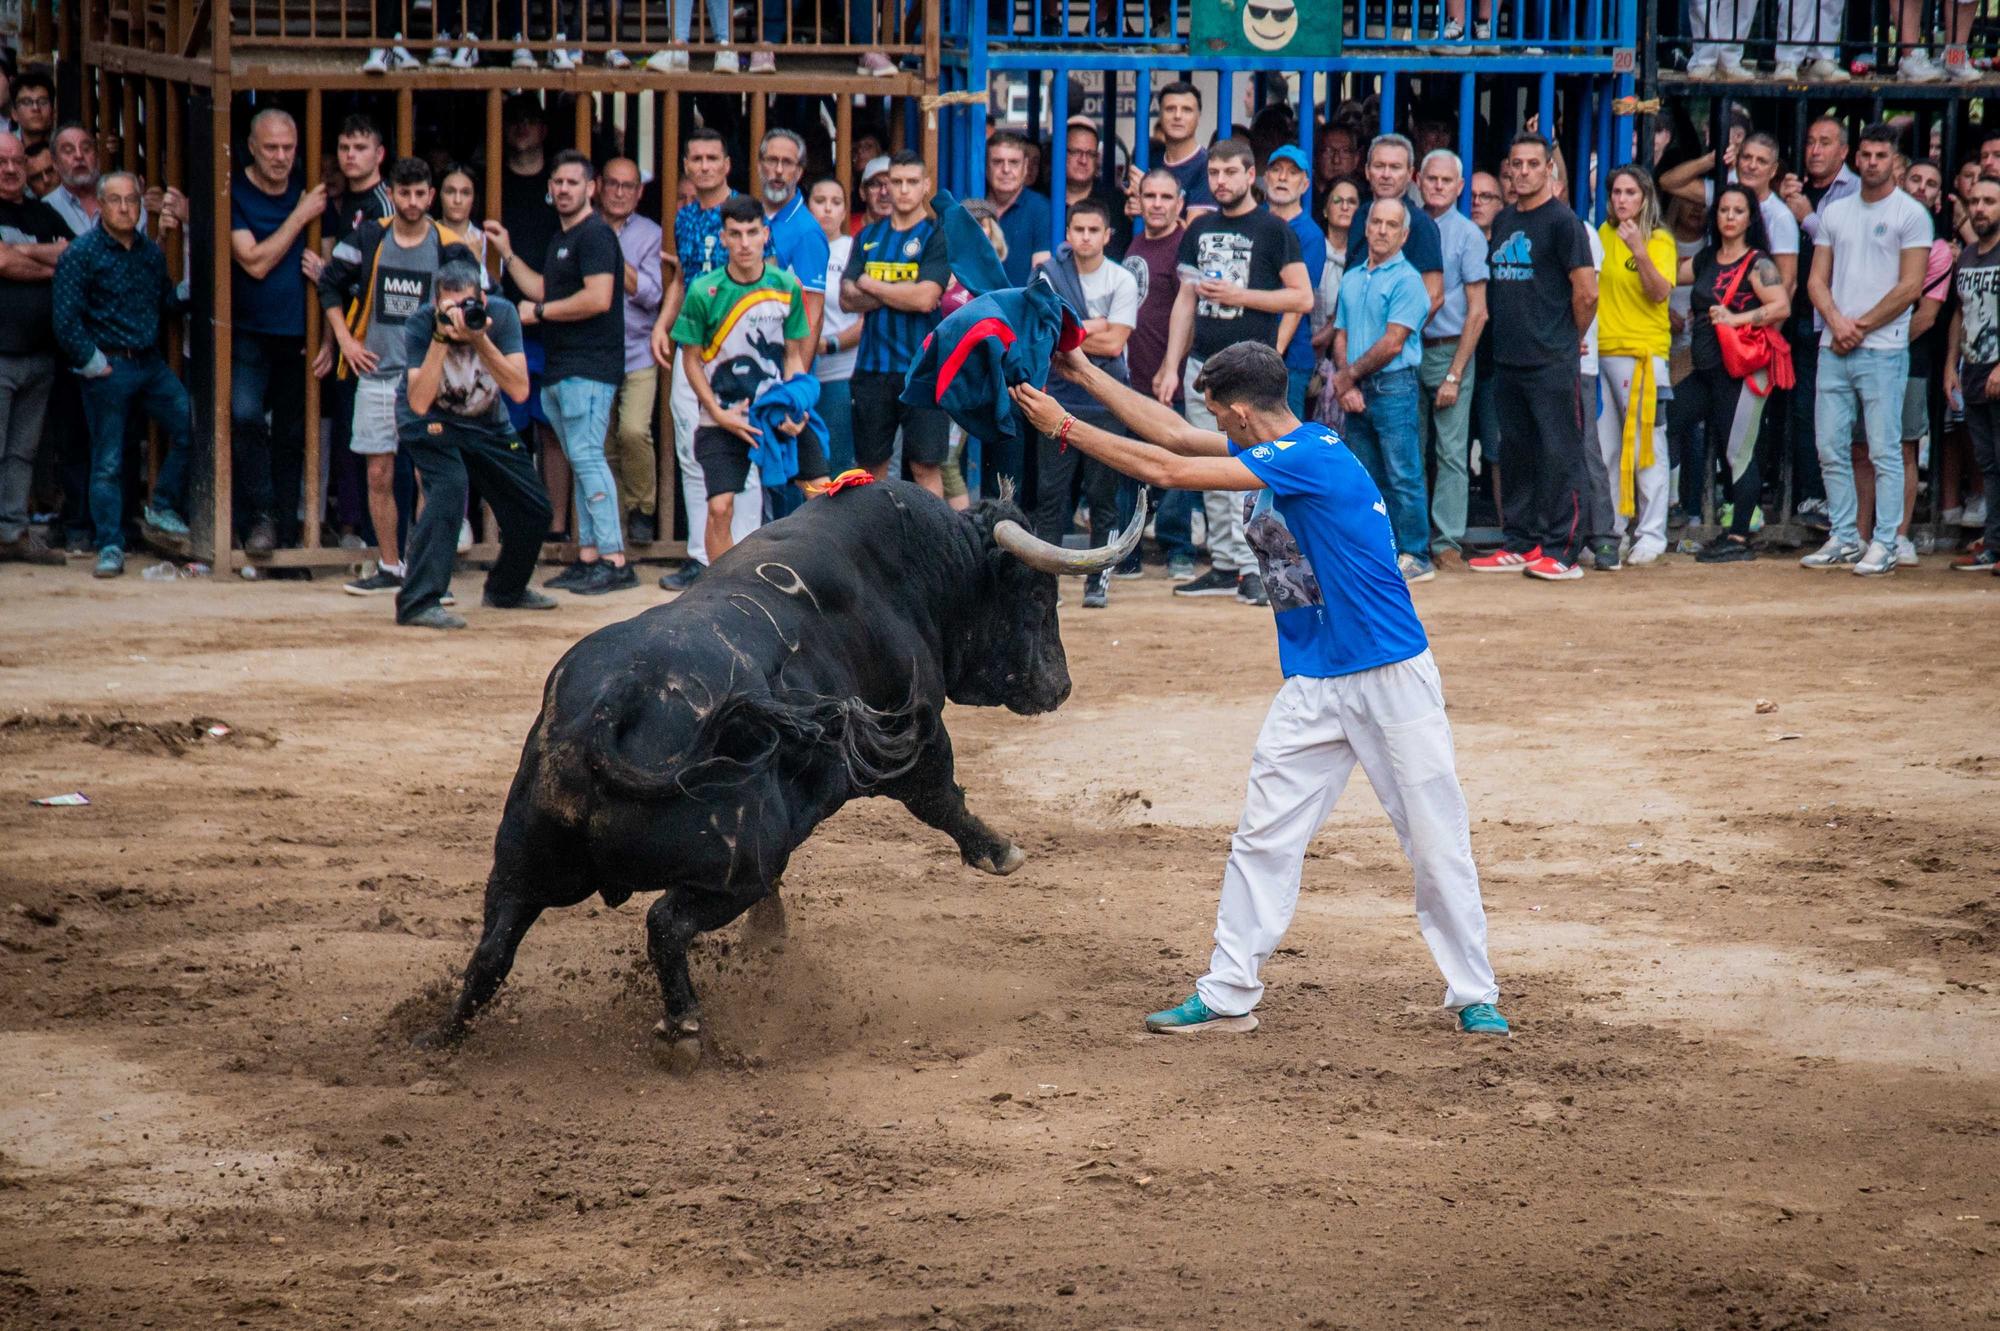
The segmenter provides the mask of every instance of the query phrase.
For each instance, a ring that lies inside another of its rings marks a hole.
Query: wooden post
[[[119,131],[120,143],[120,164],[125,171],[138,173],[138,148],[135,131],[138,119],[137,106],[138,89],[131,77],[121,77],[119,81],[121,106]],[[157,230],[157,219],[153,220]]]
[[[591,155],[591,144],[594,107],[592,94],[580,89],[575,95],[575,121],[576,149],[587,156]]]
[[[662,93],[662,114],[660,118],[659,141],[660,166],[659,173],[662,190],[662,227],[671,233],[671,220],[678,208],[678,175],[680,160],[679,129],[680,94],[676,91]]]
[[[396,153],[399,158],[413,155],[414,131],[413,91],[406,85],[397,91],[396,104],[397,108]]]
[[[760,91],[753,89],[749,95],[749,127],[748,150],[751,158],[749,176],[753,194],[761,187],[761,165],[759,158],[766,127],[767,111],[767,97]]]
[[[305,303],[304,483],[305,516],[302,543],[307,550],[319,547],[324,500],[321,490],[321,384],[311,369],[319,354],[323,333],[323,318],[315,284],[307,283]],[[324,128],[322,92],[315,87],[306,93],[306,121],[303,134],[304,186],[309,191],[322,183],[320,177]],[[317,254],[322,242],[322,223],[316,217],[307,228],[306,246]]]
[[[502,122],[504,94],[500,88],[492,88],[487,95],[486,140],[485,150],[486,162],[485,195],[482,220],[498,220],[500,216],[502,192],[502,174],[505,170]],[[484,251],[489,269],[497,286],[501,273],[495,250],[489,246]]]
[[[215,256],[212,299],[213,349],[213,571],[220,576],[234,567],[232,498],[231,413],[232,381],[232,277],[229,193],[231,177],[231,109],[233,94],[226,79],[219,79],[214,91],[211,114],[212,162],[210,178],[213,244]],[[218,22],[216,26],[218,47],[228,23]]]
[[[845,197],[851,201],[853,197],[853,100],[851,95],[843,93],[836,98],[835,174]]]

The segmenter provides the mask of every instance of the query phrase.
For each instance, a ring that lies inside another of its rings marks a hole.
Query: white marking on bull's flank
[[[780,562],[768,561],[755,566],[758,576],[777,589],[789,595],[803,595],[812,602],[816,611],[823,613],[816,596],[792,567]],[[772,569],[782,570],[790,579],[789,585],[779,580],[766,571]]]
[[[760,611],[771,624],[780,641],[795,651],[798,645],[787,636],[771,611],[753,598],[742,593],[732,593],[729,599],[733,603],[744,602]],[[749,612],[739,604],[737,608],[748,616]]]

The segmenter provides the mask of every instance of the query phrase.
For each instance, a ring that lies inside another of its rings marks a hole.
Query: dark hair
[[[683,156],[695,144],[701,142],[713,142],[721,146],[725,158],[729,155],[727,142],[718,130],[704,126],[695,129],[686,136],[683,146]]]
[[[801,191],[805,198],[810,199],[814,190],[823,185],[832,185],[838,188],[840,183],[837,177],[830,175],[820,175],[805,182]],[[843,188],[841,195],[844,204],[846,201],[846,192]]]
[[[1287,404],[1289,377],[1283,358],[1270,346],[1261,342],[1239,342],[1226,347],[1205,360],[1194,384],[1195,391],[1206,393],[1225,405],[1241,403],[1258,410],[1275,410]]]
[[[1231,137],[1220,140],[1209,149],[1209,162],[1234,160],[1247,162],[1254,173],[1256,166],[1256,156],[1250,144],[1242,138]]]
[[[1011,129],[1002,129],[989,136],[986,146],[988,150],[996,146],[1012,146],[1026,154],[1030,145],[1025,135]]]
[[[517,92],[504,99],[502,120],[504,124],[526,121],[546,126],[545,110],[536,96],[526,92]]]
[[[434,282],[436,289],[462,290],[479,288],[481,272],[478,261],[468,246],[455,242],[446,245],[439,251],[439,265]]]
[[[1733,194],[1744,199],[1749,216],[1744,238],[1745,242],[1750,248],[1770,254],[1770,242],[1761,214],[1760,203],[1747,187],[1731,182],[1719,189],[1709,211],[1707,227],[1707,243],[1709,247],[1719,251],[1723,242],[1718,223],[1719,206],[1723,198]]]
[[[449,175],[457,174],[465,176],[477,195],[479,191],[480,180],[476,170],[471,166],[459,161],[450,161],[436,179],[440,186]]]
[[[17,96],[23,90],[29,88],[39,88],[49,93],[52,103],[55,96],[55,87],[52,75],[43,67],[38,65],[28,67],[19,73],[12,81],[12,93]]]
[[[1512,147],[1525,146],[1535,146],[1540,148],[1546,158],[1553,158],[1553,146],[1547,138],[1538,133],[1524,130],[1513,137],[1509,143],[1510,156]]]
[[[1900,150],[1901,136],[1894,127],[1882,122],[1873,122],[1863,127],[1858,136],[1859,142],[1866,143],[1871,142],[1888,144],[1892,150]]]
[[[551,175],[556,170],[569,165],[576,165],[581,168],[586,183],[595,177],[596,170],[589,156],[581,151],[572,148],[563,150],[554,155],[550,165]]]
[[[355,113],[347,116],[340,125],[336,138],[352,136],[366,136],[374,138],[378,145],[385,143],[384,135],[374,121],[364,114]]]
[[[1196,101],[1198,106],[1202,104],[1202,93],[1193,83],[1183,80],[1178,80],[1163,87],[1155,96],[1156,103],[1164,100],[1167,96],[1174,95],[1192,96]]]
[[[2000,175],[1996,175],[1992,173],[1982,173],[1974,183],[1977,184],[1993,184],[2000,187]]]
[[[890,157],[890,167],[924,166],[925,162],[921,154],[913,150],[905,149],[893,153]]]
[[[1141,180],[1141,190],[1147,180],[1163,179],[1171,183],[1177,193],[1185,192],[1179,177],[1166,167],[1155,165],[1144,173]]]
[[[724,202],[719,209],[720,220],[726,222],[767,224],[763,206],[755,198],[745,195],[736,195]]]
[[[389,173],[389,182],[392,187],[427,185],[433,183],[429,165],[424,159],[413,157],[401,157],[394,162]]]
[[[1080,215],[1094,215],[1102,219],[1107,230],[1111,227],[1112,222],[1110,210],[1104,202],[1094,197],[1088,197],[1069,206],[1066,217],[1066,224],[1074,224]]]
[[[1942,166],[1937,159],[1926,157],[1914,160],[1908,163],[1906,170],[1913,170],[1919,167],[1926,167],[1939,172],[1941,179],[1943,175]]]

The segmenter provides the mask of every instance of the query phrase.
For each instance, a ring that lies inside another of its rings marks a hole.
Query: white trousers
[[[1787,0],[1785,5],[1788,42],[1777,46],[1777,58],[1802,63],[1815,59],[1833,60],[1842,35],[1842,25],[1847,0]],[[1754,12],[1755,5],[1746,1],[1746,7]]]
[[[1615,534],[1623,538],[1630,526],[1635,549],[1642,544],[1661,554],[1666,550],[1670,469],[1664,402],[1656,402],[1652,466],[1639,468],[1635,457],[1635,517],[1629,521],[1618,510],[1625,424],[1636,357],[1605,355],[1600,357],[1599,383],[1602,389],[1596,424],[1600,461],[1607,478]],[[1652,362],[1655,385],[1670,383],[1667,360],[1655,357]]]
[[[1245,495],[1240,491],[1209,491],[1202,495],[1211,568],[1236,573],[1255,572],[1257,567],[1245,536],[1242,512]],[[1193,387],[1204,362],[1189,357],[1184,364],[1185,417],[1199,428],[1220,432],[1219,424],[1206,408],[1203,396]]]
[[[708,562],[705,543],[707,493],[704,476],[694,455],[694,435],[699,419],[699,406],[676,350],[669,402],[675,434],[675,454],[687,515],[687,556],[705,567]],[[763,493],[758,469],[752,464],[744,491],[739,494],[732,515],[731,530],[732,542],[740,542],[762,525]],[[670,526],[670,516],[662,519],[662,526]]]
[[[1274,699],[1254,750],[1244,808],[1225,869],[1209,973],[1198,982],[1197,994],[1213,1012],[1237,1016],[1253,1009],[1264,994],[1259,969],[1280,943],[1295,913],[1305,852],[1359,762],[1387,813],[1414,871],[1416,911],[1420,930],[1446,982],[1445,1005],[1454,1010],[1499,998],[1486,947],[1486,925],[1471,847],[1466,803],[1458,782],[1438,670],[1429,651],[1407,661],[1335,678],[1289,677]]]
[[[1712,64],[1723,58],[1740,65],[1744,54],[1743,44],[1757,7],[1757,0],[1692,0],[1689,15],[1692,38],[1691,63]]]

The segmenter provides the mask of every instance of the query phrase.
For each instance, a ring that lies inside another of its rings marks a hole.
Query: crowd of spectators
[[[1800,163],[1742,122],[1721,145],[1672,149],[1658,177],[1634,166],[1605,173],[1606,218],[1592,228],[1570,206],[1569,163],[1534,131],[1517,134],[1492,170],[1466,170],[1437,120],[1367,137],[1368,103],[1342,105],[1302,150],[1287,106],[1202,143],[1200,91],[1180,82],[1159,90],[1151,170],[1113,171],[1093,123],[1064,125],[1068,188],[1056,241],[1046,148],[1006,128],[986,142],[986,197],[971,202],[1012,282],[1047,279],[1082,317],[1089,357],[1200,423],[1199,370],[1222,346],[1261,340],[1285,355],[1293,413],[1335,426],[1382,490],[1406,580],[1460,570],[1566,581],[1688,553],[1707,563],[1756,559],[1763,522],[1784,507],[1826,536],[1800,563],[1875,576],[1912,563],[1920,458],[1943,449],[1931,519],[1981,529],[1955,567],[1995,568],[1996,401],[2000,401],[2000,134],[1946,180],[1890,126],[1814,121]],[[659,585],[685,590],[714,558],[851,467],[905,476],[962,507],[976,458],[980,490],[1018,495],[1043,540],[1104,543],[1134,506],[1138,487],[1049,438],[968,442],[941,412],[901,401],[903,372],[941,317],[962,301],[924,160],[858,132],[852,198],[786,127],[753,144],[752,197],[732,189],[732,142],[704,127],[683,141],[678,200],[641,206],[654,182],[627,156],[550,150],[543,104],[522,94],[505,102],[499,215],[482,218],[479,169],[388,154],[381,128],[359,114],[340,122],[328,183],[303,188],[293,119],[272,107],[250,118],[231,207],[233,538],[255,559],[297,543],[303,530],[305,387],[321,379],[324,538],[379,555],[344,591],[395,596],[403,622],[451,626],[448,564],[490,506],[506,547],[488,601],[528,608],[552,603],[517,574],[546,535],[571,542],[577,559],[545,585],[584,596],[639,587],[629,548],[672,534],[675,496],[658,491],[657,400],[666,392],[688,559]],[[163,248],[184,244],[186,200],[99,165],[98,145],[80,125],[55,125],[47,78],[16,79],[0,148],[0,284],[27,315],[0,329],[0,558],[63,561],[28,521],[45,420],[71,405],[87,429],[51,472],[68,546],[116,577],[129,535],[185,557],[189,402],[160,336],[187,306]],[[1178,595],[1266,603],[1236,495],[1154,495],[1155,551]],[[1085,608],[1106,606],[1112,580],[1146,575],[1137,555],[1084,587]],[[164,447],[149,479],[133,442],[138,419],[156,422]],[[442,436],[463,445],[448,484],[430,483]],[[324,319],[318,361],[308,364],[307,320]],[[1498,549],[1471,549],[1467,532],[1498,529]],[[34,154],[46,144],[54,166],[37,187]],[[1116,429],[1082,398],[1073,413]]]

